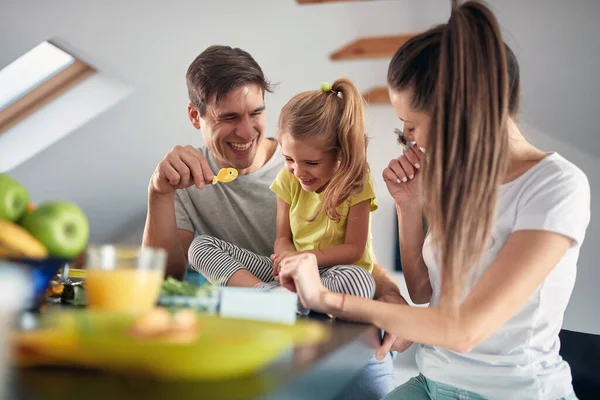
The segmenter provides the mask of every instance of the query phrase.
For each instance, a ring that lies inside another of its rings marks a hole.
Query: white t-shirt
[[[508,322],[469,353],[459,353],[435,346],[419,345],[416,358],[420,372],[429,379],[474,392],[491,399],[558,399],[573,392],[569,365],[559,356],[559,336],[564,314],[575,282],[577,262],[581,245],[590,219],[590,188],[586,175],[577,167],[556,153],[552,153],[515,180],[500,187],[491,245],[483,257],[482,272],[495,260],[511,233],[520,230],[541,230],[555,232],[573,239],[574,243],[526,303]],[[423,248],[424,260],[427,266],[433,292],[431,305],[436,305],[440,294],[441,284],[441,273],[428,237]]]

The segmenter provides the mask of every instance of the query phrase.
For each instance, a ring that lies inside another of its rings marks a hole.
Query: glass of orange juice
[[[158,297],[165,272],[167,255],[163,249],[144,247],[135,247],[123,245],[101,245],[99,246],[89,246],[86,253],[86,296],[88,308],[111,311],[135,313],[142,313],[150,310],[154,307]]]

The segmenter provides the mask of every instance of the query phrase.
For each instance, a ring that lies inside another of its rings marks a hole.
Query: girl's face
[[[337,167],[337,156],[335,151],[327,149],[312,141],[306,140],[299,140],[288,134],[283,134],[281,137],[282,152],[285,158],[286,169],[296,177],[305,191],[318,193],[324,190],[331,179]]]
[[[397,91],[390,89],[389,92],[391,102],[397,115],[401,122],[399,128],[404,133],[404,137],[410,141],[416,141],[418,146],[427,149],[430,138],[430,134],[431,116],[424,112],[414,110],[411,106],[412,94],[408,91]]]

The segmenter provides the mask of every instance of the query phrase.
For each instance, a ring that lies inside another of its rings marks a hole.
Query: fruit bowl
[[[29,270],[30,276],[31,291],[29,295],[28,308],[31,309],[37,309],[45,296],[45,290],[49,285],[51,280],[64,265],[73,261],[72,259],[49,258],[42,259],[20,258],[10,258],[5,260],[10,263],[20,265]]]

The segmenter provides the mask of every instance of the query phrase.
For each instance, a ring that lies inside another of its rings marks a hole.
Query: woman
[[[569,365],[560,358],[558,331],[574,284],[578,255],[590,218],[590,189],[585,173],[556,153],[544,153],[526,141],[511,117],[516,113],[517,95],[511,100],[506,52],[497,21],[486,6],[469,1],[453,11],[448,23],[414,38],[397,51],[389,67],[388,82],[392,104],[404,127],[405,139],[418,142],[384,170],[383,175],[397,208],[403,269],[411,298],[417,303],[431,303],[427,309],[377,302],[327,291],[321,286],[314,257],[302,253],[285,261],[279,278],[284,286],[297,291],[305,307],[342,318],[371,323],[396,336],[419,343],[416,360],[421,374],[389,394],[390,399],[466,398],[529,399],[574,398]],[[422,213],[428,221],[428,236],[423,240]],[[418,148],[426,148],[427,157]]]

